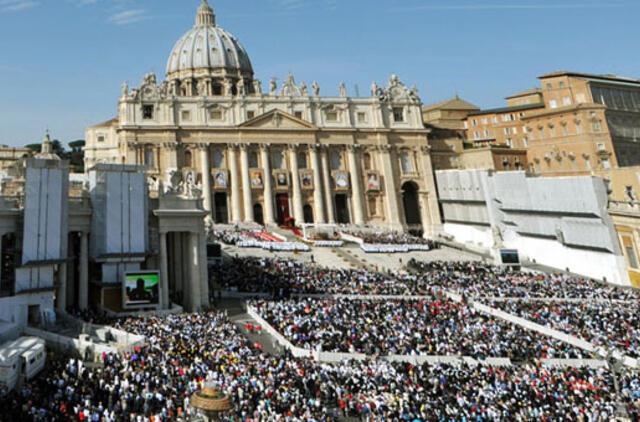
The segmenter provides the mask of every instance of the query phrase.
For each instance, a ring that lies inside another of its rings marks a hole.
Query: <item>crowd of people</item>
[[[395,231],[363,230],[347,227],[339,229],[344,233],[362,239],[364,243],[369,244],[405,245],[425,245],[430,246],[431,249],[435,249],[439,247],[438,242],[433,240],[415,236],[407,233]]]
[[[531,320],[537,323],[584,339],[598,346],[618,349],[623,353],[636,358],[640,358],[640,306],[639,301],[632,304],[614,304],[603,302],[596,303],[592,302],[525,302],[519,301],[499,302],[490,302],[491,307],[499,308],[514,315]]]
[[[416,282],[418,290],[424,290],[429,286],[437,286],[470,297],[531,298],[582,299],[601,299],[635,301],[640,300],[640,293],[636,290],[608,285],[587,279],[575,277],[564,274],[533,273],[505,267],[491,265],[479,262],[438,261],[426,262],[410,260],[407,266],[420,276]]]
[[[325,352],[363,353],[369,355],[454,355],[467,356],[482,360],[491,357],[509,358],[518,361],[546,358],[580,359],[585,357],[580,350],[546,336],[542,336],[517,326],[476,311],[466,305],[429,296],[419,300],[367,300],[306,298],[274,301],[253,301],[249,303],[260,316],[289,340],[294,346]]]
[[[98,421],[157,422],[187,420],[196,412],[190,404],[190,395],[206,385],[218,389],[231,397],[235,409],[221,420],[228,422],[253,422],[344,421],[348,417],[363,421],[472,421],[520,420],[525,421],[607,421],[612,419],[619,399],[633,420],[640,418],[640,376],[630,371],[619,377],[620,395],[616,395],[611,373],[605,368],[550,368],[534,363],[511,367],[426,365],[387,362],[383,360],[345,361],[334,365],[318,363],[310,359],[297,359],[288,354],[273,357],[256,348],[220,311],[159,317],[130,318],[113,322],[117,328],[146,336],[149,344],[130,353],[106,354],[100,356],[100,365],[84,366],[76,360],[53,355],[46,373],[24,385],[21,389],[0,395],[1,421]]]

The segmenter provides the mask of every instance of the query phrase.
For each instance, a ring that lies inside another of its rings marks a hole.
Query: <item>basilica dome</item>
[[[239,78],[252,78],[253,72],[250,60],[244,48],[235,37],[217,25],[213,9],[204,1],[198,9],[195,26],[178,40],[170,54],[166,69],[167,79],[182,78],[189,76],[198,76],[224,74]]]

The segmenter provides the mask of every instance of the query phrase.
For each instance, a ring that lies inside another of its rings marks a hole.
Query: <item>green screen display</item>
[[[159,274],[151,272],[142,272],[138,273],[125,273],[124,292],[124,306],[129,307],[133,306],[138,307],[147,305],[152,306],[158,305],[160,296],[159,291],[160,286],[159,281]]]

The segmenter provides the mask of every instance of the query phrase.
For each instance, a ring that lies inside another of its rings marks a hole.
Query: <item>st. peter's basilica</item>
[[[213,9],[204,0],[197,12],[194,26],[177,41],[168,58],[165,80],[159,83],[154,74],[145,74],[139,87],[131,88],[125,83],[118,104],[118,117],[87,129],[85,157],[87,169],[97,163],[120,163],[146,166],[152,190],[162,191],[176,176],[193,189],[202,191],[203,205],[215,223],[254,222],[267,225],[313,223],[370,225],[432,234],[440,220],[427,134],[421,115],[421,102],[415,87],[409,88],[393,74],[383,86],[372,82],[370,97],[347,97],[345,85],[341,84],[339,97],[322,97],[318,83],[297,83],[290,74],[280,87],[274,79],[265,87],[255,77],[248,53],[236,38],[217,24]]]

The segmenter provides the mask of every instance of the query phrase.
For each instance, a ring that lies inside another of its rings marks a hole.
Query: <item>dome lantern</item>
[[[199,8],[196,17],[196,27],[201,26],[215,26],[215,14],[213,9],[208,5],[207,0],[203,0],[203,2]]]

